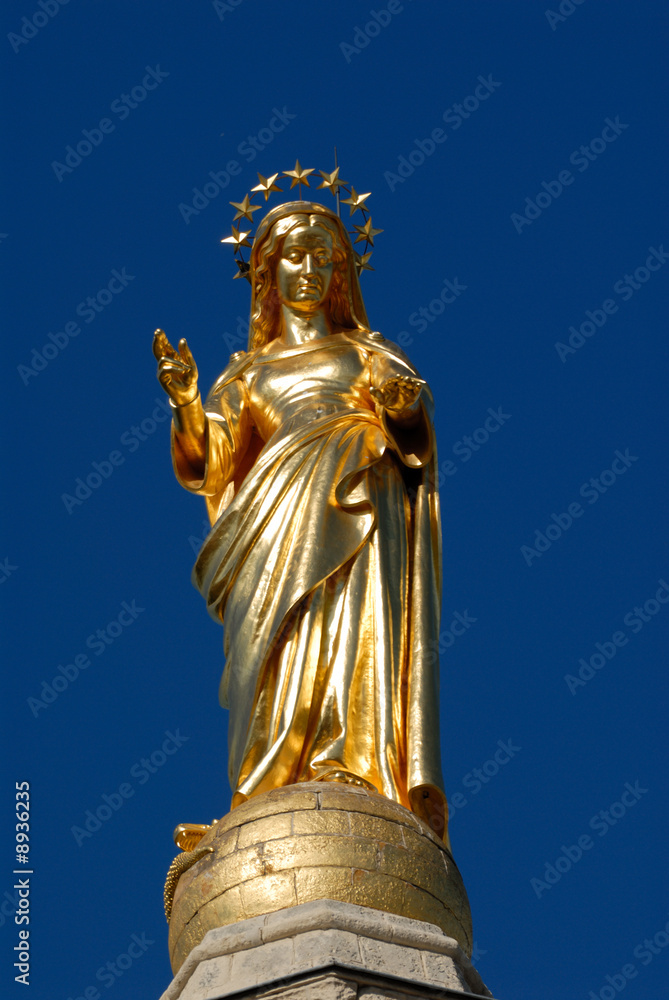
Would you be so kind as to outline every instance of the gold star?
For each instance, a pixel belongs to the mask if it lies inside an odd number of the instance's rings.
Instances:
[[[362,255],[355,253],[355,260],[356,267],[358,275],[365,270],[374,270],[368,262],[372,254],[371,251]]]
[[[237,209],[233,222],[243,218],[247,218],[253,224],[253,211],[260,210],[261,206],[256,206],[251,204],[247,193],[241,203],[230,202],[231,205]]]
[[[356,243],[365,240],[371,245],[374,246],[374,237],[384,231],[381,229],[373,229],[372,224],[371,215],[363,226],[353,226],[354,230],[359,234],[354,241]]]
[[[353,215],[356,210],[368,211],[366,204],[364,203],[367,198],[371,196],[371,192],[361,194],[357,194],[354,187],[350,187],[351,197],[347,199],[342,199],[342,204],[346,204],[350,206],[350,215]]]
[[[296,160],[295,167],[293,171],[283,171],[283,176],[290,177],[291,179],[290,189],[299,184],[303,184],[307,187],[311,187],[308,180],[308,175],[314,172],[314,168],[302,169],[298,159]]]
[[[322,183],[318,185],[318,189],[328,188],[334,196],[336,195],[339,187],[346,183],[338,178],[339,168],[338,166],[333,172],[329,174],[322,171],[318,171],[323,179]]]
[[[221,240],[222,243],[229,243],[233,245],[236,253],[241,246],[251,247],[251,243],[246,239],[250,235],[250,231],[246,232],[241,232],[233,226],[232,229],[232,235]]]
[[[274,191],[281,191],[282,189],[275,183],[279,175],[276,173],[267,178],[266,178],[258,172],[258,176],[260,183],[251,189],[252,192],[263,192],[266,201],[267,201],[271,192]]]
[[[251,283],[250,270],[250,263],[243,260],[237,259],[236,261],[238,268],[238,272],[234,275],[234,279],[245,278]]]

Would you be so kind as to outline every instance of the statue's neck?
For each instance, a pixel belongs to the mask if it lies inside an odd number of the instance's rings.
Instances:
[[[294,310],[283,303],[281,310],[281,340],[286,344],[292,346],[303,344],[313,340],[331,335],[332,329],[329,317],[323,308],[319,308],[311,312],[302,312]]]

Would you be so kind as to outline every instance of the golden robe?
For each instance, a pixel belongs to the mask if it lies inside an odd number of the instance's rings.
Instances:
[[[220,689],[221,704],[229,708],[229,772],[234,806],[259,792],[344,770],[371,783],[381,793],[420,814],[445,839],[446,805],[442,787],[439,744],[438,643],[440,600],[440,526],[429,391],[423,388],[420,423],[411,431],[393,423],[368,391],[393,375],[418,375],[400,350],[376,334],[346,331],[278,352],[273,342],[230,363],[205,401],[207,453],[204,477],[196,481],[174,435],[173,452],[176,475],[185,488],[205,496],[213,527],[197,559],[192,576],[214,618],[225,623],[225,667]]]

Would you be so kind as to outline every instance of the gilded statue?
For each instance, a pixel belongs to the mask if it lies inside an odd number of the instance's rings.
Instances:
[[[445,841],[447,812],[440,766],[438,641],[440,609],[441,539],[432,398],[428,387],[399,347],[369,327],[356,268],[360,263],[340,215],[321,205],[301,200],[278,205],[259,224],[246,269],[252,288],[248,350],[234,354],[202,403],[195,360],[185,338],[174,348],[163,331],[156,331],[154,344],[159,380],[172,406],[172,456],[176,477],[184,488],[205,498],[211,528],[193,569],[193,581],[207,602],[208,611],[224,628],[225,663],[219,699],[229,710],[229,772],[234,806],[269,789],[306,781],[341,781],[370,788],[418,813]]]

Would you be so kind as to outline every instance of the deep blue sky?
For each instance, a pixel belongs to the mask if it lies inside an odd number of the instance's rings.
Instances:
[[[669,974],[662,810],[665,661],[669,604],[666,540],[666,325],[669,229],[662,195],[666,9],[661,3],[586,0],[550,23],[544,2],[403,2],[381,30],[358,34],[387,3],[298,4],[248,0],[237,4],[71,0],[37,30],[21,21],[42,10],[36,2],[11,0],[3,7],[6,202],[0,223],[6,296],[4,580],[8,767],[3,787],[2,893],[11,892],[14,781],[32,785],[32,1000],[69,1000],[93,986],[111,1000],[157,998],[171,980],[161,896],[177,822],[206,822],[227,812],[226,716],[217,703],[222,637],[188,580],[205,508],[176,485],[169,462],[168,425],[151,417],[161,396],[150,347],[154,327],[188,338],[207,386],[241,342],[235,331],[248,314],[249,290],[219,239],[230,232],[231,208],[264,175],[302,165],[331,171],[336,144],[343,178],[371,196],[374,226],[384,230],[362,287],[372,327],[401,342],[434,389],[443,484],[444,631],[457,613],[477,619],[447,650],[442,663],[443,767],[453,807],[452,844],[471,899],[480,973],[500,1000],[607,997],[623,975],[626,1000],[660,1000]],[[24,995],[11,966],[17,931],[1,909],[0,978],[7,996]],[[95,834],[78,844],[72,830],[124,784],[128,797]],[[31,704],[76,656],[90,661],[48,707]],[[195,215],[179,209],[229,164],[237,174]],[[590,844],[552,886],[532,883],[585,836]],[[106,118],[95,147],[67,171],[54,165]],[[96,466],[108,475],[82,504],[62,501]],[[147,948],[119,978],[103,969],[126,951],[135,934]],[[185,741],[151,774],[138,762],[161,750],[167,730]],[[124,601],[134,610],[110,645],[95,645],[95,632],[118,620]],[[153,89],[133,108],[121,103],[145,78]],[[513,756],[494,773],[498,742],[512,743]],[[446,279],[460,292],[441,310]],[[267,146],[252,159],[250,137]],[[101,290],[99,313],[85,311]]]

